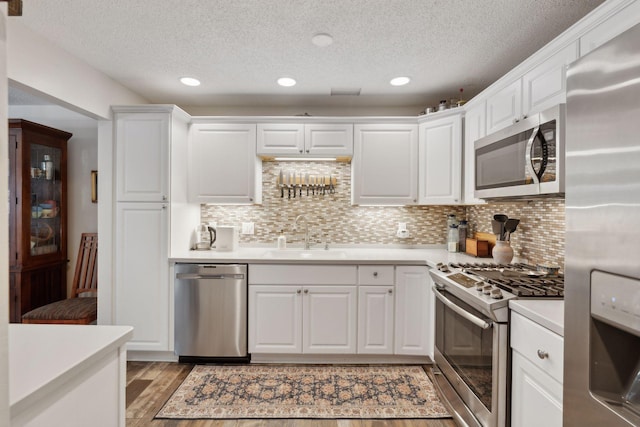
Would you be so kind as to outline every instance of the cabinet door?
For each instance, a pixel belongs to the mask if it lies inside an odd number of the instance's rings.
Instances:
[[[430,291],[427,267],[415,266],[397,266],[396,271],[395,329],[395,341],[394,350],[395,354],[414,355],[433,355],[433,335],[431,331],[434,326],[430,306]]]
[[[250,353],[302,353],[302,288],[297,286],[270,286],[257,285],[249,286],[248,319],[249,331],[248,344]]]
[[[512,351],[512,358],[512,425],[523,427],[545,426],[554,427],[562,427],[562,399],[563,389],[562,384],[555,380],[544,371],[533,364],[517,351]]]
[[[358,286],[358,335],[357,346],[359,354],[393,354],[393,349],[394,301],[394,286]]]
[[[117,201],[131,201],[160,202],[167,201],[169,197],[169,148],[170,114],[166,113],[116,113],[116,193]]]
[[[583,56],[630,28],[638,23],[638,16],[640,16],[640,3],[636,1],[629,2],[625,7],[615,13],[603,22],[585,34],[580,39],[580,56]]]
[[[514,123],[522,117],[522,96],[521,79],[512,83],[487,99],[487,135]]]
[[[417,157],[418,151],[418,132],[417,125],[407,124],[367,124],[354,126],[354,155],[352,163],[352,203],[366,205],[408,205],[417,203],[418,165]]]
[[[198,123],[191,126],[189,137],[189,202],[197,203],[249,204],[260,200],[253,200],[256,189],[256,170],[260,164],[255,154],[256,150],[256,126],[252,124],[206,124]]]
[[[418,204],[455,204],[460,203],[461,197],[462,125],[461,115],[455,115],[437,120],[421,123],[419,131],[419,195]]]
[[[303,353],[356,354],[357,303],[357,294],[355,286],[306,286],[303,291]]]
[[[275,124],[267,123],[257,125],[257,147],[256,151],[258,155],[300,155],[304,153],[304,124]]]
[[[169,320],[170,305],[169,298],[168,231],[168,210],[163,203],[118,203],[116,218],[115,324],[134,326],[133,338],[126,347],[130,350],[145,350],[170,351],[169,334],[170,329]]]
[[[317,156],[344,157],[350,157],[353,153],[353,124],[307,124],[304,126],[305,134],[305,154]]]
[[[523,114],[526,116],[539,112],[558,104],[566,102],[566,71],[569,63],[575,61],[578,57],[578,47],[576,41],[567,46],[527,73],[523,77]]]
[[[464,204],[473,204],[486,203],[482,200],[474,197],[475,183],[475,159],[474,144],[476,140],[486,135],[486,101],[482,102],[466,111],[465,117],[464,128],[465,132],[464,143],[463,196]]]

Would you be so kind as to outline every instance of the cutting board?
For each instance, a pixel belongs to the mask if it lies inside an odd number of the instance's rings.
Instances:
[[[474,237],[478,240],[485,240],[489,242],[489,255],[493,254],[492,253],[492,250],[495,245],[496,239],[496,235],[492,234],[493,233],[476,232]]]

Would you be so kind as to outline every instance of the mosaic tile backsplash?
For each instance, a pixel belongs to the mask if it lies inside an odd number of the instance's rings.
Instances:
[[[262,170],[263,188],[263,204],[246,206],[201,205],[201,218],[203,222],[240,226],[244,222],[254,222],[254,235],[240,235],[240,244],[275,244],[280,230],[284,231],[289,245],[301,245],[304,239],[302,232],[292,229],[296,216],[303,214],[308,221],[311,245],[331,244],[394,245],[445,245],[447,236],[446,223],[447,215],[453,213],[460,219],[468,219],[471,231],[491,232],[491,219],[495,213],[503,213],[522,220],[512,238],[512,245],[517,256],[526,258],[533,263],[545,263],[563,266],[564,250],[564,200],[548,199],[526,202],[496,203],[472,206],[351,206],[351,165],[347,163],[325,162],[264,162]],[[290,198],[285,188],[283,198],[277,183],[278,175],[281,170],[286,174],[295,172],[297,176],[305,175],[330,176],[337,179],[334,193],[314,194],[303,189],[302,193]],[[406,222],[410,237],[406,239],[396,238],[398,222]],[[300,221],[300,229],[304,229],[304,221]]]

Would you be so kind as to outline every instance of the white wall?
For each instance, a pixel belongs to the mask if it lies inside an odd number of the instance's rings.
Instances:
[[[123,104],[141,104],[148,103],[144,98],[125,88],[86,63],[32,31],[22,24],[19,18],[14,18],[8,21],[7,32],[7,72],[10,80],[26,88],[32,88],[58,101],[57,104],[65,106],[76,111],[89,113],[95,117],[110,118],[110,105]]]
[[[7,4],[3,1],[0,5],[0,171],[8,171],[8,153],[7,92],[6,63],[6,45],[5,41]],[[9,423],[8,367],[8,304],[0,304],[0,427],[7,427]],[[9,294],[8,281],[9,274],[8,269],[8,233],[0,232],[0,289],[1,301],[5,301]],[[0,173],[0,201],[4,201],[8,200],[8,178],[7,173]],[[0,202],[0,225],[4,230],[8,230],[8,203]]]
[[[37,106],[9,106],[9,117],[24,119],[69,132],[73,134],[67,146],[68,156],[68,170],[67,174],[68,184],[67,192],[68,196],[68,230],[67,239],[69,264],[67,271],[67,287],[68,293],[71,288],[81,233],[86,232],[98,232],[97,204],[91,203],[91,186],[90,176],[92,170],[97,170],[98,162],[98,148],[97,121],[61,107],[55,106],[35,105]]]

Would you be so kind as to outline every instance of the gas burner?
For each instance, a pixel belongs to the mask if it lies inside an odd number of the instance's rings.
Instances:
[[[547,297],[556,298],[564,298],[564,279],[563,275],[549,275],[543,272],[538,271],[534,266],[519,263],[513,264],[478,263],[450,263],[449,266],[471,276],[475,277],[488,284],[509,292],[520,298],[543,298]]]

